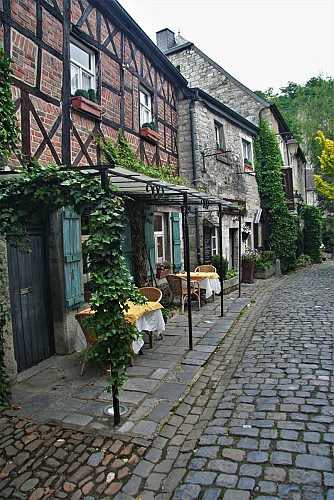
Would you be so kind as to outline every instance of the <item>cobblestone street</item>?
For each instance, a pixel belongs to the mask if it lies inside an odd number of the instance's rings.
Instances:
[[[34,500],[43,498],[98,499],[186,500],[195,499],[212,500],[220,498],[227,500],[260,499],[334,499],[333,448],[334,442],[333,365],[334,310],[333,301],[334,279],[334,260],[328,260],[322,264],[306,267],[290,275],[266,280],[243,286],[242,293],[250,302],[208,361],[186,395],[171,409],[170,416],[152,439],[110,432],[110,436],[79,432],[23,418],[13,410],[0,412],[0,498],[14,498]],[[208,333],[213,339],[220,334],[218,321]]]

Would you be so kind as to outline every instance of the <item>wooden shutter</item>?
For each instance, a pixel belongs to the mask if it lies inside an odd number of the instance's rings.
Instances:
[[[145,237],[147,252],[147,270],[149,277],[151,274],[151,268],[155,274],[155,245],[154,234],[153,211],[146,211],[145,216],[146,217],[145,224]]]
[[[65,290],[66,304],[67,308],[75,308],[83,302],[82,277],[82,262],[81,243],[80,220],[80,215],[79,215],[69,208],[63,209],[63,243],[64,263],[65,285]]]
[[[171,214],[172,222],[172,226],[173,248],[173,254],[174,272],[180,272],[182,265],[181,250],[180,227],[180,215],[178,212],[174,212]]]

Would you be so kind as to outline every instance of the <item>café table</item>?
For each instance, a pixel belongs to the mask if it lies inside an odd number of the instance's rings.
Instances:
[[[190,279],[199,283],[200,288],[205,290],[205,298],[209,298],[215,293],[220,293],[221,289],[220,278],[218,274],[214,272],[190,272]],[[185,278],[187,277],[187,272],[178,273],[175,275]]]
[[[161,335],[165,328],[165,324],[161,310],[163,307],[160,303],[147,301],[144,305],[137,305],[130,301],[127,302],[128,310],[124,312],[124,316],[127,321],[135,326],[139,332],[153,332],[157,336]],[[76,343],[76,350],[78,351],[87,347],[86,335],[84,333],[79,323],[78,323]],[[144,344],[143,336],[139,335],[137,339],[132,344],[132,348],[135,354],[139,354],[138,353]],[[80,314],[94,314],[94,311],[90,309],[86,309],[80,312]]]

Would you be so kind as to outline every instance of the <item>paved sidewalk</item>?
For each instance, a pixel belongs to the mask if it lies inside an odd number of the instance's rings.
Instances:
[[[148,349],[148,343],[143,347],[144,355],[134,357],[134,366],[127,368],[128,378],[120,395],[120,402],[127,410],[116,429],[113,424],[113,418],[104,412],[112,403],[111,395],[106,391],[108,374],[103,368],[90,364],[86,365],[83,376],[79,377],[80,367],[77,355],[65,356],[55,356],[24,372],[19,378],[19,382],[12,389],[13,403],[17,409],[14,415],[30,418],[37,422],[48,424],[55,424],[65,428],[108,436],[117,434],[131,436],[139,436],[150,439],[157,433],[172,410],[185,396],[200,375],[206,362],[215,350],[244,308],[249,302],[249,298],[237,298],[239,293],[235,292],[228,296],[224,296],[224,318],[220,317],[220,297],[213,302],[209,301],[201,307],[200,311],[193,311],[193,350],[189,352],[188,327],[188,314],[174,316],[167,324],[163,338],[155,340],[153,349]],[[146,343],[148,338],[144,335]]]

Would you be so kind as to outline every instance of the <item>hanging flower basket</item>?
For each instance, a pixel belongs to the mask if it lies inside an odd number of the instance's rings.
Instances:
[[[247,232],[242,231],[242,240],[245,241],[248,239],[249,235],[249,233]]]

